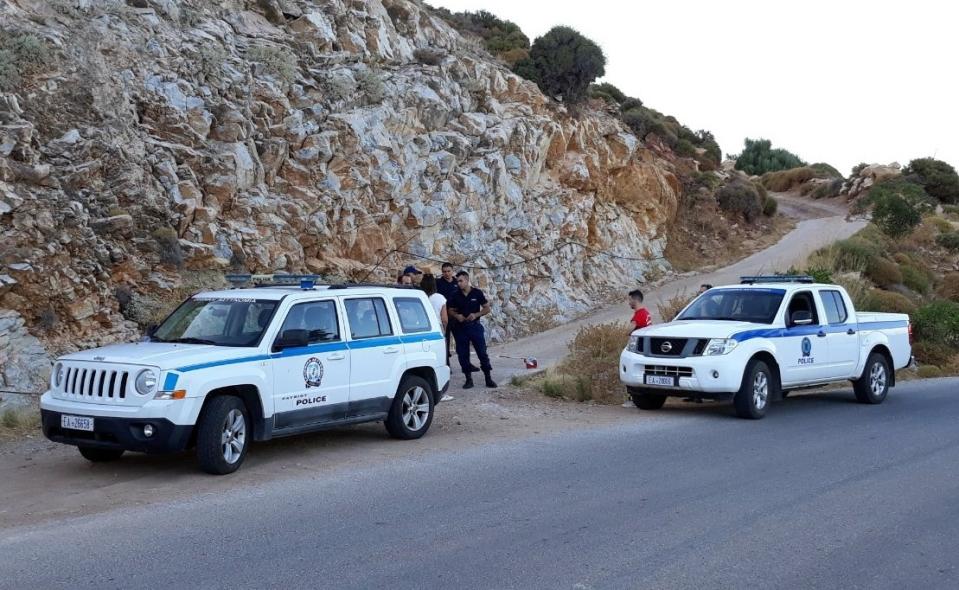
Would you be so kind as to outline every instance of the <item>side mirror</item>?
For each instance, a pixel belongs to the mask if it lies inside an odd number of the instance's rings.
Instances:
[[[289,329],[282,332],[281,336],[274,342],[273,351],[279,351],[287,348],[306,347],[309,343],[309,331],[302,329]]]
[[[804,325],[809,325],[813,323],[812,313],[809,311],[802,310],[793,312],[791,318],[791,325],[795,326]]]

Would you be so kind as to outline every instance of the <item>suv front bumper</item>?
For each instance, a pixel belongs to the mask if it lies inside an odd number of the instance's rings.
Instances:
[[[60,423],[63,412],[41,409],[41,416],[43,433],[50,441],[78,446],[108,449],[120,449],[148,453],[165,453],[181,451],[187,447],[192,433],[192,426],[177,425],[164,418],[126,418],[95,416],[93,432],[63,428]],[[147,437],[144,433],[144,426],[150,424],[154,430],[153,436]]]

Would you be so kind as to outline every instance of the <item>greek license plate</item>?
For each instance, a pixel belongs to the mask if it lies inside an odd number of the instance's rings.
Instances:
[[[94,419],[90,417],[86,417],[67,415],[61,415],[61,427],[64,428],[76,430],[88,431],[92,432],[94,429]]]
[[[669,386],[671,387],[676,386],[676,378],[672,376],[662,376],[646,375],[644,378],[644,383],[648,385]]]

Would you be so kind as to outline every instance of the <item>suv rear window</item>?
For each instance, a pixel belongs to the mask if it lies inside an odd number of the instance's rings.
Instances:
[[[416,298],[396,298],[394,301],[401,326],[404,333],[428,332],[431,328],[430,322],[425,308],[420,300]]]
[[[352,339],[358,339],[392,335],[392,329],[384,300],[380,298],[358,298],[354,299],[346,299],[344,302],[351,335]]]

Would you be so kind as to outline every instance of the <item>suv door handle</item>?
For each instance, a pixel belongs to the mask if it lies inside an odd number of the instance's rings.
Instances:
[[[327,356],[327,360],[342,360],[346,358],[346,357],[345,353],[334,353]]]
[[[824,331],[819,331],[817,334],[817,336],[822,338],[827,336],[827,333]]]
[[[394,354],[399,352],[399,348],[394,346],[391,346],[384,349],[384,354]]]
[[[847,334],[850,335],[854,335],[856,334],[856,330],[852,328],[850,328],[847,330]]]

